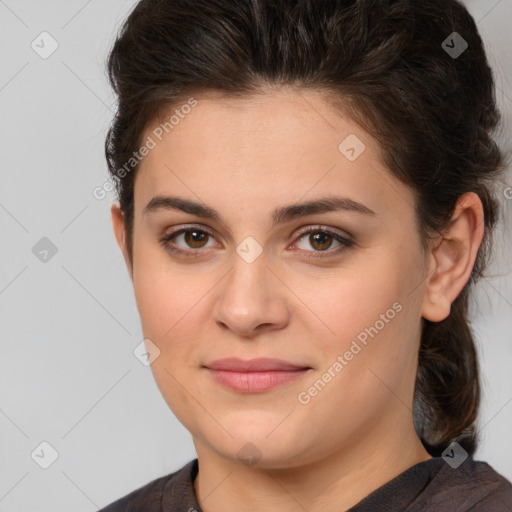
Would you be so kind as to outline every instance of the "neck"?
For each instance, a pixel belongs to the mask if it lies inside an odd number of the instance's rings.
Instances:
[[[280,512],[290,512],[302,509],[311,512],[338,512],[347,510],[375,490],[414,465],[430,458],[417,436],[411,421],[407,429],[398,429],[396,423],[387,425],[387,430],[383,430],[381,425],[378,432],[364,438],[364,443],[351,443],[350,447],[331,452],[325,457],[290,468],[269,468],[242,465],[220,456],[194,437],[199,463],[199,472],[193,484],[199,504],[204,512],[235,512],[241,509],[256,512],[279,508]]]

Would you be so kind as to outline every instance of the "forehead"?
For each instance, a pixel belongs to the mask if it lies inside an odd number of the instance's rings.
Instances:
[[[155,195],[179,193],[195,200],[200,198],[209,203],[225,206],[227,197],[240,202],[239,206],[268,207],[268,203],[284,204],[328,193],[339,193],[360,202],[371,204],[373,210],[397,209],[397,197],[404,199],[408,192],[400,182],[389,184],[394,180],[382,163],[378,143],[358,125],[328,102],[325,95],[317,91],[294,91],[289,89],[242,97],[233,97],[212,93],[194,97],[195,106],[181,109],[179,103],[147,127],[143,139],[151,138],[154,146],[140,163],[135,187],[136,203],[146,203]]]

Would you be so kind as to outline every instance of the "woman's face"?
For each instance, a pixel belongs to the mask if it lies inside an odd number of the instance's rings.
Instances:
[[[244,458],[268,467],[289,467],[318,460],[336,452],[358,449],[359,456],[368,456],[390,437],[412,426],[412,401],[420,336],[425,273],[415,221],[413,192],[389,173],[381,162],[376,141],[351,120],[340,116],[319,92],[301,90],[300,94],[285,90],[237,100],[210,94],[195,98],[194,106],[181,108],[165,131],[156,121],[146,131],[142,140],[151,148],[141,162],[135,182],[132,279],[143,332],[150,353],[159,354],[150,366],[166,403],[201,446],[233,462]],[[242,373],[210,370],[214,360],[273,358],[303,369]],[[182,208],[164,197],[180,198],[181,204],[199,204],[205,210]],[[166,244],[160,241],[177,232]]]

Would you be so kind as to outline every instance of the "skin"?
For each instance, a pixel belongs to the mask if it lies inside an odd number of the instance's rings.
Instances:
[[[449,229],[435,240],[425,255],[422,251],[414,217],[415,192],[395,178],[382,163],[378,143],[358,125],[332,108],[320,91],[283,89],[236,99],[209,93],[197,97],[198,104],[142,161],[136,177],[134,199],[133,266],[125,245],[125,227],[118,203],[111,209],[114,231],[132,279],[144,336],[161,350],[150,368],[169,407],[193,436],[200,467],[193,487],[204,512],[261,511],[265,510],[327,512],[345,510],[411,466],[429,459],[413,427],[412,407],[422,318],[437,322],[448,316],[451,304],[469,278],[483,235],[483,208],[476,193],[461,195]],[[265,392],[250,394],[225,389],[213,381],[203,364],[223,357],[272,357],[311,367],[308,375]],[[271,227],[271,213],[276,207],[332,195],[350,198],[375,211],[375,216],[345,210],[311,214]],[[357,335],[374,324],[397,302],[403,307],[307,405],[298,402],[298,395],[312,386],[350,347]],[[222,222],[171,209],[144,214],[143,209],[155,195],[173,195],[200,202],[220,212]],[[174,239],[175,246],[198,256],[178,256],[166,251],[158,239],[189,224],[214,233],[196,245],[182,235]],[[352,247],[345,247],[333,238],[321,245],[303,231],[319,224],[355,241]],[[355,134],[367,147],[355,161],[349,161],[337,147],[350,134]],[[264,251],[250,264],[235,251],[247,236],[253,237]],[[244,447],[254,458],[245,463],[238,452]],[[151,124],[144,135],[143,141],[155,128]],[[323,258],[307,258],[314,253]]]

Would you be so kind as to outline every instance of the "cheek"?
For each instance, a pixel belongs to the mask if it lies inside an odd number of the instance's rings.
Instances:
[[[157,265],[142,265],[141,259],[140,271],[134,275],[134,289],[144,337],[153,341],[161,351],[150,367],[156,383],[165,401],[180,421],[187,424],[196,405],[189,392],[194,388],[193,380],[201,362],[197,358],[197,352],[200,345],[202,327],[204,323],[204,303],[200,300],[212,286],[200,279],[180,272],[162,272]],[[203,403],[198,390],[194,390],[193,395]]]
[[[168,337],[173,336],[175,332],[185,328],[193,335],[193,326],[198,324],[191,321],[191,317],[197,312],[195,307],[212,285],[208,283],[211,278],[198,276],[194,270],[193,266],[179,266],[174,263],[164,249],[147,242],[139,243],[134,253],[133,288],[144,334],[148,339],[153,337],[163,343]]]
[[[375,324],[384,314],[393,319],[396,313],[392,305],[400,299],[400,278],[388,270],[382,270],[375,264],[371,263],[356,269],[340,269],[335,273],[323,274],[303,272],[285,275],[284,279],[293,291],[298,300],[292,299],[295,303],[295,315],[299,324],[307,322],[309,330],[316,332],[330,345],[337,349],[338,340],[351,340]]]
[[[178,279],[167,276],[163,278],[161,276],[145,273],[138,276],[134,283],[135,294],[143,331],[145,336],[150,338],[154,337],[162,345],[178,344],[177,340],[183,338],[193,339],[197,337],[197,333],[200,327],[204,322],[204,307],[201,303],[206,291],[212,287],[206,283],[202,282],[198,283],[192,278],[188,279],[182,276]]]
[[[334,401],[357,403],[361,400],[368,401],[374,393],[386,392],[383,382],[393,388],[401,387],[404,374],[410,375],[416,356],[417,349],[415,337],[418,333],[418,313],[403,279],[399,266],[391,263],[391,258],[381,258],[380,265],[376,262],[358,270],[329,276],[309,278],[303,274],[295,279],[293,290],[308,307],[305,311],[294,311],[299,323],[306,331],[305,336],[315,341],[315,351],[322,362],[318,370],[320,377],[330,370],[337,375],[332,380],[335,386],[330,385],[329,375],[324,375],[329,387],[339,389],[332,397]],[[338,362],[344,369],[336,371],[332,367]],[[350,388],[350,396],[345,395]]]

